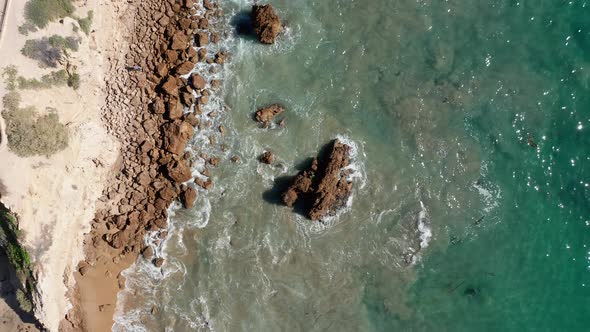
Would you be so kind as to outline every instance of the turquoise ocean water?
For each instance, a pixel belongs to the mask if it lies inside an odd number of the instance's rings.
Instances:
[[[196,135],[191,149],[223,157],[240,156],[241,163],[227,162],[211,172],[214,188],[208,192],[201,191],[196,208],[186,211],[173,206],[168,240],[157,244],[157,253],[167,259],[161,271],[141,259],[126,272],[128,289],[121,293],[114,331],[590,331],[590,3],[584,1],[444,0],[276,0],[272,2],[289,28],[276,45],[269,47],[233,33],[222,46],[232,53],[231,63],[217,75],[224,79],[224,91],[214,98],[208,110],[229,109],[216,119],[229,130],[221,137],[214,128]],[[296,174],[299,164],[336,136],[355,146],[355,192],[349,207],[335,218],[316,224],[277,204],[273,185],[282,177]],[[275,101],[286,105],[286,128],[259,129],[251,119],[255,108]],[[231,22],[252,4],[246,1],[224,0],[226,30],[232,32]],[[275,152],[278,160],[274,167],[259,164],[255,158],[267,148]],[[215,135],[215,145],[206,143]],[[194,174],[203,169],[198,162]]]

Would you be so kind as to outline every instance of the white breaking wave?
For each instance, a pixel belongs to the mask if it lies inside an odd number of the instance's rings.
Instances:
[[[420,202],[421,210],[419,211],[418,216],[417,224],[418,230],[420,234],[420,249],[422,250],[428,247],[430,241],[432,237],[432,231],[428,224],[429,220],[428,219],[428,212],[425,206],[421,200]]]

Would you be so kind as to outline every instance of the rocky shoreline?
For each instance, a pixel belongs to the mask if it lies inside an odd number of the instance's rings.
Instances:
[[[225,51],[208,52],[208,45],[220,42],[222,35],[215,30],[214,23],[223,15],[218,5],[210,1],[176,0],[161,1],[151,0],[129,2],[127,12],[136,24],[129,29],[127,38],[128,48],[119,51],[119,55],[124,54],[124,58],[114,56],[110,59],[112,72],[107,80],[107,98],[102,117],[109,131],[121,144],[120,159],[97,209],[91,232],[86,235],[85,246],[86,260],[80,263],[75,274],[79,287],[71,292],[70,297],[74,305],[59,328],[65,331],[92,330],[92,313],[113,310],[115,303],[107,303],[97,308],[84,307],[85,297],[93,297],[82,287],[85,276],[91,276],[99,271],[118,285],[119,289],[124,287],[124,280],[119,273],[132,263],[140,252],[156,266],[163,265],[163,258],[151,257],[152,249],[144,246],[144,234],[157,231],[161,239],[166,238],[167,208],[179,198],[185,207],[191,207],[197,198],[197,187],[210,188],[211,179],[202,180],[203,173],[195,183],[183,184],[192,180],[191,164],[199,157],[210,167],[218,166],[221,158],[202,154],[194,156],[184,150],[196,130],[203,130],[214,125],[212,119],[219,114],[205,114],[203,109],[215,89],[219,88],[221,83],[217,80],[206,81],[204,73],[195,73],[187,79],[186,75],[199,63],[211,73],[218,72],[228,56]],[[209,175],[209,169],[202,172]]]

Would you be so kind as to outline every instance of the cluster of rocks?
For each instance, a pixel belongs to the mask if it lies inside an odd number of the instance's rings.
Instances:
[[[289,207],[293,207],[300,200],[310,220],[320,220],[324,217],[334,215],[341,208],[345,205],[352,191],[353,183],[347,179],[352,171],[347,167],[350,163],[350,146],[342,143],[338,140],[334,140],[328,145],[326,155],[313,159],[311,166],[297,175],[288,189],[283,193],[282,198],[283,203]]]
[[[214,114],[202,114],[214,89],[219,89],[220,82],[216,80],[208,81],[203,73],[195,73],[187,79],[182,77],[190,73],[198,62],[204,63],[210,72],[215,73],[225,62],[228,55],[223,51],[208,55],[208,46],[221,40],[221,34],[214,31],[213,23],[223,14],[218,5],[207,0],[200,1],[192,0],[148,0],[137,3],[135,17],[135,30],[129,33],[131,40],[125,59],[125,66],[131,65],[141,67],[142,71],[121,71],[122,64],[114,60],[116,74],[107,83],[108,90],[107,103],[103,111],[103,116],[108,128],[122,143],[120,171],[104,193],[105,209],[98,209],[91,234],[92,246],[96,248],[104,242],[123,254],[144,252],[147,259],[151,259],[150,251],[143,247],[143,237],[147,232],[160,230],[161,237],[166,236],[167,218],[167,209],[173,201],[179,200],[185,208],[191,208],[197,199],[197,186],[208,190],[212,185],[208,168],[192,183],[185,184],[193,179],[191,164],[198,158],[205,159],[207,167],[219,166],[220,158],[202,153],[197,156],[185,151],[185,147],[196,131],[212,127]],[[157,266],[162,266],[163,260],[157,258],[152,261]]]
[[[254,115],[256,121],[264,128],[268,128],[271,124],[275,117],[281,114],[285,111],[284,107],[278,104],[273,104],[268,106],[261,108],[256,111]],[[284,126],[284,120],[281,120],[276,123],[280,126]]]

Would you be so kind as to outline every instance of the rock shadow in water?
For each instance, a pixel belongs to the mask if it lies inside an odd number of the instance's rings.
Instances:
[[[239,37],[248,40],[257,41],[257,37],[253,25],[253,21],[251,15],[251,10],[244,10],[239,12],[231,19],[230,23],[234,28],[235,34]]]

